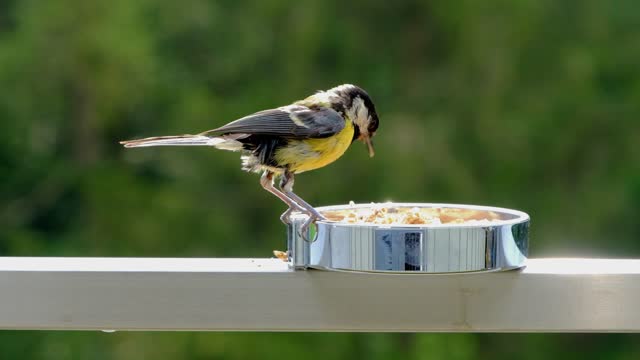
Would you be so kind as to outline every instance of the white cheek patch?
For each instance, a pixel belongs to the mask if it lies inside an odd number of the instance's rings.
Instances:
[[[360,133],[364,135],[368,135],[368,131],[369,115],[367,107],[364,105],[364,101],[359,97],[356,97],[353,101],[353,103],[348,115],[353,122],[357,125],[360,130]]]
[[[360,99],[358,98],[360,101],[361,105],[358,110],[358,114],[357,119],[358,125],[365,128],[367,127],[369,119],[368,110],[364,105]]]

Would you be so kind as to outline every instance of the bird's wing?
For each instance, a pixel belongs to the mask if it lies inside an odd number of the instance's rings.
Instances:
[[[202,133],[201,135],[214,136],[232,134],[271,135],[297,139],[329,137],[341,131],[345,125],[345,119],[338,113],[332,109],[324,107],[314,108],[298,105],[292,105],[279,108],[263,111],[238,119],[219,128]]]

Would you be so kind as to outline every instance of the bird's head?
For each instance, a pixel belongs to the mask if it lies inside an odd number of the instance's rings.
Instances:
[[[361,88],[357,86],[349,84],[344,84],[328,90],[324,93],[328,95],[330,103],[335,110],[341,113],[349,120],[353,123],[355,132],[353,140],[360,140],[368,146],[369,154],[372,158],[375,154],[371,138],[375,135],[379,123],[379,119],[374,105],[369,95]]]

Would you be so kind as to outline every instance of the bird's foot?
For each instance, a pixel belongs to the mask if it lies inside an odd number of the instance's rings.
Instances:
[[[318,235],[318,230],[317,226],[312,240],[309,237],[310,229],[311,225],[316,223],[316,221],[321,220],[325,220],[326,218],[316,210],[312,208],[309,209],[305,209],[309,218],[302,224],[298,230],[298,235],[302,237],[306,241],[313,242],[317,239]]]
[[[297,207],[291,206],[293,207],[289,207],[280,217],[280,220],[286,225],[290,225],[292,222],[291,217],[293,213],[297,211],[299,212],[306,213],[307,211],[301,207]]]
[[[317,220],[326,220],[326,217],[312,207],[310,207],[304,210],[304,211],[309,217],[314,219],[313,222],[314,222]]]

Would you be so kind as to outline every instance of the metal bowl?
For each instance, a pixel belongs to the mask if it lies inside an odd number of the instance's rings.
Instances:
[[[291,265],[297,268],[314,268],[328,270],[405,273],[448,273],[508,270],[523,267],[528,253],[529,226],[530,218],[526,213],[515,210],[494,207],[467,205],[419,203],[386,203],[385,207],[398,209],[411,208],[433,208],[471,210],[490,213],[497,219],[467,223],[424,224],[412,225],[395,225],[364,223],[350,223],[330,221],[317,221],[310,233],[300,234],[300,227],[308,219],[306,215],[297,213],[292,216],[292,221],[288,228],[288,246]],[[322,213],[346,212],[355,209],[372,208],[372,204],[331,206],[316,208]]]

